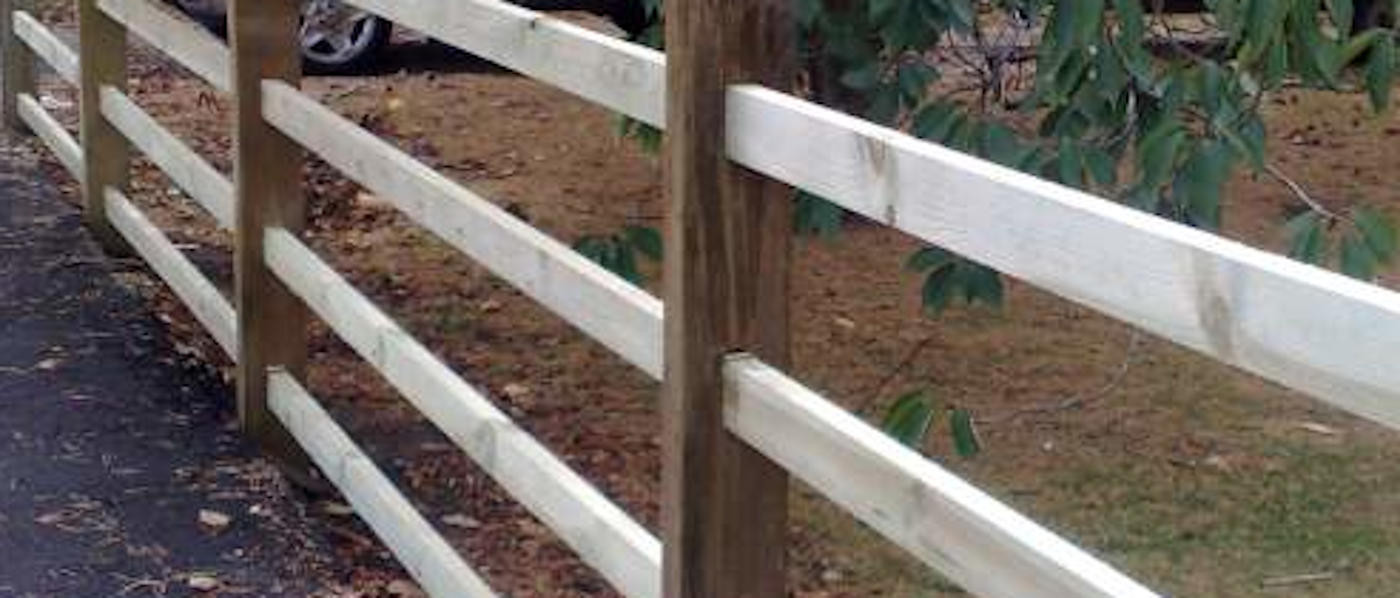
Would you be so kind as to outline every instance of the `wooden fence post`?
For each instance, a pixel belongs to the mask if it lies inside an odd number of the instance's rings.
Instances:
[[[106,120],[101,111],[101,87],[110,86],[124,91],[127,87],[127,33],[124,26],[109,17],[98,8],[96,0],[78,0],[80,79],[80,138],[85,164],[82,180],[85,221],[96,238],[110,252],[125,252],[125,243],[107,218],[104,191],[108,186],[125,192],[129,181],[130,149],[127,139]]]
[[[300,2],[293,0],[233,0],[228,4],[229,32],[233,61],[235,180],[237,197],[235,243],[236,306],[238,319],[238,353],[237,376],[238,412],[242,429],[298,484],[320,487],[304,453],[267,407],[268,367],[283,368],[299,381],[305,380],[307,309],[269,270],[264,260],[264,238],[267,227],[281,227],[296,233],[304,223],[304,202],[301,189],[302,149],[267,123],[262,115],[261,81],[272,78],[297,84],[302,71],[297,35]]]
[[[3,60],[3,71],[0,75],[0,88],[3,94],[3,101],[0,101],[0,115],[7,131],[22,132],[28,130],[18,114],[18,94],[25,93],[34,94],[36,89],[34,55],[28,46],[15,35],[13,27],[13,11],[29,8],[29,0],[0,0],[0,60]]]
[[[765,83],[784,90],[790,87],[793,61],[787,0],[671,0],[666,4],[667,76],[666,184],[668,209],[665,279],[665,378],[663,386],[663,477],[664,597],[669,598],[780,598],[785,596],[787,473],[723,429],[721,363],[728,351],[746,350],[781,368],[788,364],[788,259],[791,237],[791,191],[727,161],[725,153],[725,88],[732,83]]]

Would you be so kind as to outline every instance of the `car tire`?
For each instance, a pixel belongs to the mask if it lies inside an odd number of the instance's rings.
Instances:
[[[391,23],[378,17],[370,16],[365,20],[363,29],[356,32],[353,51],[340,55],[326,51],[314,51],[303,47],[303,67],[307,74],[324,75],[351,74],[369,67],[379,58],[391,39],[393,27]],[[174,0],[175,4],[193,19],[220,36],[225,36],[227,32],[227,23],[224,0]]]
[[[183,12],[197,22],[221,36],[225,35],[227,26],[223,0],[174,0],[174,4]]]
[[[391,38],[393,27],[391,22],[369,13],[351,9],[357,15],[353,18],[333,17],[320,23],[311,22],[309,13],[303,20],[303,25],[300,32],[305,71],[309,74],[321,75],[349,74],[364,70],[380,57]],[[314,41],[312,36],[319,36],[321,41]]]

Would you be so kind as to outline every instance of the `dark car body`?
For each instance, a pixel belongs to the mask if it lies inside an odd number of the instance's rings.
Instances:
[[[345,3],[334,0],[303,0],[303,22],[302,37],[303,53],[309,71],[327,73],[354,71],[374,59],[390,39],[392,23]],[[526,8],[542,11],[574,10],[590,12],[607,18],[630,35],[639,32],[648,25],[648,18],[642,0],[520,0],[513,3]],[[213,30],[223,32],[226,19],[226,0],[169,0],[195,19]],[[333,44],[315,40],[314,36],[326,34],[331,29],[337,29]]]

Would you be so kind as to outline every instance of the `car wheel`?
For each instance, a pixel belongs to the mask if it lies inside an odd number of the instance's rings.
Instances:
[[[222,34],[226,27],[226,12],[224,0],[175,0],[175,4],[186,14],[209,29]]]
[[[390,23],[366,11],[348,6],[337,0],[308,0],[303,3],[301,28],[299,34],[306,70],[314,74],[335,74],[351,72],[362,68],[374,60],[389,41],[392,28]]]

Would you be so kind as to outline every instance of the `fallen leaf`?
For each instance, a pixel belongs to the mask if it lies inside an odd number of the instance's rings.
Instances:
[[[427,598],[426,593],[421,590],[417,584],[404,578],[388,583],[385,589],[389,595],[399,598]]]
[[[1232,472],[1232,466],[1226,458],[1217,454],[1213,454],[1206,457],[1203,461],[1205,465],[1223,472]]]
[[[220,585],[219,580],[212,575],[204,574],[193,574],[188,577],[187,582],[188,587],[196,591],[203,592],[208,592],[217,589]]]
[[[349,516],[354,514],[354,509],[347,504],[331,501],[327,501],[322,504],[322,509],[324,513],[334,516]]]
[[[441,520],[445,524],[454,527],[466,529],[475,529],[481,527],[481,522],[474,518],[459,513],[455,513],[444,516]]]
[[[34,521],[42,525],[53,525],[59,523],[67,517],[63,511],[56,511],[37,516]]]
[[[529,387],[519,383],[507,383],[502,390],[503,394],[512,399],[519,399],[529,395],[531,391]]]
[[[360,206],[373,209],[386,209],[393,206],[390,202],[375,194],[361,190],[355,197],[355,203]]]
[[[221,531],[226,528],[232,523],[232,517],[224,513],[212,510],[202,509],[198,513],[198,520],[201,525],[215,531]]]
[[[1327,436],[1335,436],[1340,434],[1340,431],[1336,428],[1315,422],[1300,422],[1297,427],[1303,430],[1314,433]]]

